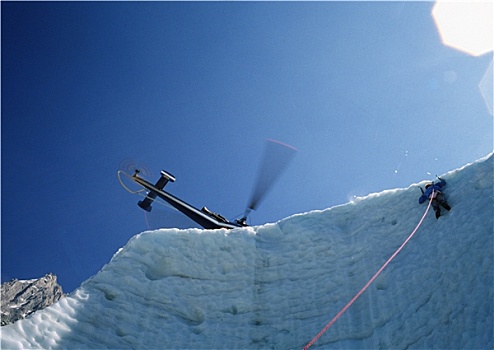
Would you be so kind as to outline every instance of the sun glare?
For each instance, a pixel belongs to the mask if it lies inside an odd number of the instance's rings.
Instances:
[[[494,115],[493,108],[493,102],[494,104],[493,97],[494,94],[493,89],[493,62],[491,61],[490,65],[481,81],[479,85],[480,90],[485,103],[488,110],[491,115]]]
[[[479,56],[484,54],[493,50],[493,0],[487,0],[460,1],[444,0],[437,0],[432,11],[432,15],[442,40],[443,44],[467,53],[473,56]]]

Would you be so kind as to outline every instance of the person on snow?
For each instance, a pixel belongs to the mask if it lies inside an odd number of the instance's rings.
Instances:
[[[428,183],[425,187],[425,191],[420,187],[419,187],[423,195],[419,199],[420,205],[432,197],[431,207],[432,206],[435,212],[436,220],[441,216],[440,206],[449,211],[451,208],[445,199],[441,191],[442,188],[446,185],[446,181],[438,177],[438,179],[441,181],[437,183],[431,182],[433,183]]]

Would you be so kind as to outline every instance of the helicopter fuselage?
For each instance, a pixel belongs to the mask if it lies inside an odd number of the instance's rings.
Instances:
[[[206,229],[216,229],[223,228],[230,229],[247,226],[244,220],[238,220],[234,222],[229,221],[220,215],[210,211],[205,206],[202,210],[198,209],[173,195],[163,190],[164,186],[170,181],[174,183],[175,179],[171,174],[161,170],[161,177],[155,185],[138,176],[138,172],[129,177],[134,181],[149,191],[146,197],[143,201],[139,201],[138,204],[141,208],[147,211],[151,211],[151,204],[157,196],[185,215]]]

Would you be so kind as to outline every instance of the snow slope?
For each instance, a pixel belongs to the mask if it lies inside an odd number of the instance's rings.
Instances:
[[[394,252],[415,228],[427,206],[418,204],[419,190],[416,183],[408,188],[384,191],[337,207],[293,216],[274,224],[231,230],[208,231],[195,229],[147,231],[135,236],[95,275],[68,297],[28,318],[2,328],[1,348],[73,348],[262,349],[302,349],[355,294]],[[374,348],[413,349],[434,348],[493,349],[493,154],[443,176],[448,183],[445,193],[453,209],[436,220],[431,210],[415,236],[369,288],[315,344],[313,348],[363,349]]]

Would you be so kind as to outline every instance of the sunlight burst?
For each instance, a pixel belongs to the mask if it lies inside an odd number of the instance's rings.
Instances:
[[[493,87],[493,62],[491,61],[489,66],[480,83],[479,86],[480,91],[485,103],[488,110],[491,115],[494,115],[493,108],[493,94],[494,96]]]
[[[468,2],[464,1],[441,0],[437,0],[432,11],[432,15],[442,40],[443,44],[467,53],[473,56],[479,56],[484,54],[493,50],[493,0],[473,1]]]

